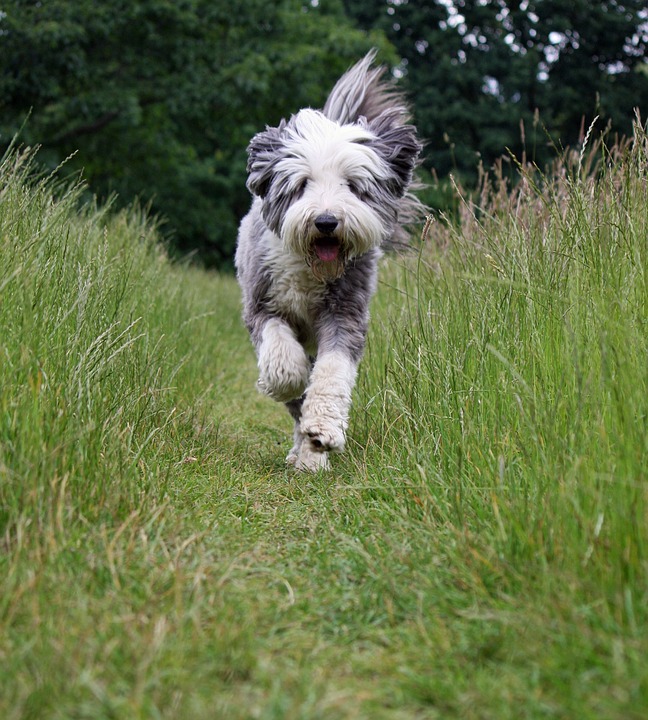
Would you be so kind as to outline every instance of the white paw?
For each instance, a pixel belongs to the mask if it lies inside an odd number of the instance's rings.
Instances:
[[[297,455],[293,455],[292,450],[286,461],[293,465],[297,470],[304,471],[315,472],[321,470],[330,470],[330,465],[327,453],[313,450],[308,442],[304,440]]]
[[[297,376],[284,377],[271,374],[263,373],[257,381],[257,388],[263,394],[278,402],[286,402],[301,397],[306,386],[306,382]]]
[[[260,374],[257,384],[259,390],[273,399],[280,402],[286,402],[302,396],[308,383],[311,369],[311,363],[305,351],[295,338],[287,333],[273,335],[269,341],[264,340],[259,349],[258,365]]]
[[[300,426],[301,432],[308,438],[304,441],[304,445],[310,444],[314,451],[319,452],[343,452],[345,444],[345,435],[346,423],[343,418],[308,414],[304,413]]]
[[[289,465],[296,466],[298,461],[301,446],[293,446],[287,456],[285,462]]]

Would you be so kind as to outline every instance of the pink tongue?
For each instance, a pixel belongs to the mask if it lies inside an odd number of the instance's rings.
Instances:
[[[336,260],[339,254],[339,245],[334,242],[318,241],[315,245],[315,252],[320,260],[326,262],[330,262]]]

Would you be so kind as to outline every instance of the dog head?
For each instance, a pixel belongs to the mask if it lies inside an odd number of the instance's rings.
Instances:
[[[412,126],[401,124],[399,108],[385,110],[370,122],[363,117],[350,124],[341,124],[318,111],[305,109],[277,127],[269,128],[255,136],[249,146],[248,189],[263,200],[262,211],[265,222],[282,240],[286,249],[299,254],[310,264],[315,274],[327,280],[341,276],[346,261],[384,243],[391,235],[398,218],[398,201],[407,193],[421,147]]]

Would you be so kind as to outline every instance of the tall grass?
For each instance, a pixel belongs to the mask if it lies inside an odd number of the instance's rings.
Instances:
[[[2,346],[0,393],[1,430],[2,506],[5,522],[28,517],[30,523],[63,523],[65,500],[89,483],[94,518],[119,510],[120,497],[139,495],[146,484],[140,464],[146,446],[155,445],[157,437],[176,421],[172,387],[183,366],[190,336],[182,330],[190,319],[184,315],[177,287],[170,283],[162,251],[158,249],[155,228],[137,211],[110,216],[107,210],[86,206],[77,213],[80,188],[53,183],[51,179],[33,180],[32,157],[29,153],[7,157],[0,170],[0,210],[2,266],[0,270]],[[166,343],[162,333],[172,327],[178,341]]]
[[[234,280],[171,265],[159,247],[155,225],[137,210],[119,214],[79,204],[78,189],[36,175],[30,154],[5,157],[0,173],[0,711],[5,718],[565,718],[644,718],[648,710],[647,554],[648,370],[648,153],[645,133],[637,123],[635,141],[610,147],[599,141],[561,159],[549,174],[521,164],[519,183],[511,189],[498,171],[482,177],[480,196],[461,199],[460,223],[435,219],[419,257],[385,266],[353,408],[347,455],[336,457],[332,474],[299,475],[283,467],[292,429],[286,413],[254,392],[255,360],[239,318],[239,298]]]
[[[229,405],[224,401],[219,414],[208,412],[208,399],[217,383],[239,385],[230,356],[238,351],[239,302],[231,281],[169,264],[161,247],[155,226],[139,209],[117,213],[80,203],[81,187],[40,176],[31,152],[5,156],[0,171],[0,491],[2,683],[1,717],[100,717],[120,706],[129,718],[128,701],[102,699],[100,687],[114,677],[117,686],[141,694],[133,684],[139,668],[151,661],[146,614],[159,600],[158,617],[166,617],[168,589],[181,573],[172,565],[200,528],[182,526],[176,513],[189,507],[197,488],[183,489],[183,480],[199,474],[219,445],[219,432]],[[114,640],[122,631],[131,635],[125,646]],[[220,355],[213,352],[220,344],[229,349]],[[165,629],[162,619],[152,638]],[[176,501],[175,514],[167,509]]]
[[[639,123],[634,141],[609,148],[601,141],[559,160],[548,176],[529,166],[520,166],[521,181],[511,190],[501,172],[483,176],[478,200],[464,200],[459,226],[440,219],[433,225],[415,273],[408,266],[382,298],[390,305],[404,308],[376,330],[362,388],[367,408],[360,433],[366,477],[388,476],[394,488],[403,485],[403,514],[416,518],[413,542],[431,543],[456,583],[469,583],[471,591],[461,600],[496,624],[513,625],[516,634],[504,645],[506,654],[535,664],[539,688],[567,683],[573,695],[569,717],[613,717],[620,696],[629,702],[619,717],[638,717],[648,700],[648,678],[644,665],[648,600],[648,208],[648,142]],[[565,649],[559,667],[543,667],[545,648],[534,647],[539,635]],[[619,679],[629,680],[632,690],[614,691]],[[510,612],[521,603],[527,608],[516,620]],[[428,677],[419,681],[435,687],[439,681]],[[497,606],[496,616],[478,608]]]

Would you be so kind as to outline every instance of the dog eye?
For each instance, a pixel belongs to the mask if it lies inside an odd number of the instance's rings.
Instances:
[[[362,198],[363,193],[359,185],[353,181],[347,180],[347,185],[352,194],[359,198]]]
[[[308,183],[308,179],[304,177],[298,184],[295,190],[294,197],[297,199],[301,198],[305,190]]]

